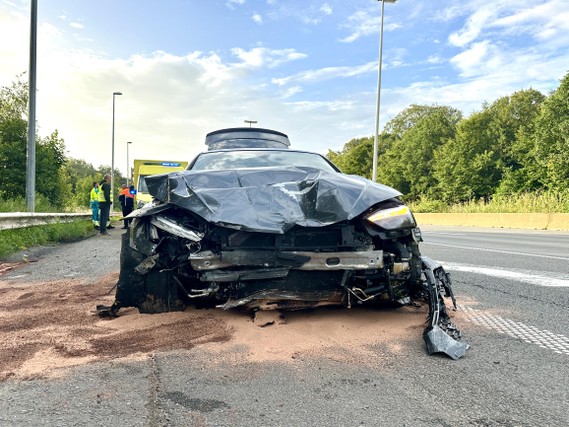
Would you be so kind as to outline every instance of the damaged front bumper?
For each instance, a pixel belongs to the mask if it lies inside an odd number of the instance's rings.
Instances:
[[[295,229],[276,237],[272,244],[264,237],[273,235],[212,226],[197,222],[185,222],[185,216],[174,216],[167,205],[150,205],[132,213],[134,220],[128,232],[123,235],[120,272],[115,302],[111,307],[97,306],[100,315],[117,316],[119,308],[133,306],[143,313],[152,313],[183,310],[189,303],[226,309],[241,308],[252,310],[296,310],[329,305],[343,305],[351,308],[352,301],[362,305],[387,300],[409,305],[416,298],[423,298],[429,305],[428,321],[423,336],[428,354],[443,353],[456,360],[464,355],[469,345],[461,341],[460,331],[451,322],[444,299],[450,297],[455,310],[456,304],[449,276],[440,265],[429,258],[420,256],[418,249],[417,229],[410,230],[409,238],[382,247],[362,233],[355,233],[353,223],[337,224],[327,228],[304,228],[296,234]],[[304,248],[296,243],[308,241],[318,249]],[[321,249],[322,241],[330,242],[326,251]],[[252,247],[248,239],[262,242]]]
[[[439,264],[427,257],[421,257],[423,272],[425,278],[424,285],[429,305],[428,325],[424,331],[423,336],[429,354],[438,353],[443,353],[456,360],[463,356],[469,347],[467,343],[461,342],[461,332],[451,321],[443,297],[450,297],[452,301],[454,310],[456,310],[456,300],[452,290],[450,276]]]

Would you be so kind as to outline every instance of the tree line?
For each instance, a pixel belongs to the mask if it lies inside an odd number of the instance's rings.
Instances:
[[[450,106],[430,105],[411,105],[388,122],[379,137],[378,152],[378,181],[397,189],[410,201],[429,199],[451,204],[480,199],[489,200],[496,196],[545,191],[560,192],[567,191],[569,180],[569,72],[561,81],[558,88],[546,96],[534,89],[522,90],[482,105],[481,109],[466,117],[458,110]],[[69,158],[66,154],[65,143],[56,130],[46,137],[36,136],[36,211],[62,211],[88,207],[90,190],[94,181],[100,181],[112,168],[103,165],[96,168],[83,160]],[[0,88],[0,210],[25,210],[28,85],[20,78],[9,86]],[[371,178],[374,137],[350,139],[340,151],[329,150],[326,156],[346,173]],[[114,170],[114,188],[119,188],[124,179],[119,169]]]
[[[56,130],[46,137],[36,136],[36,177],[35,181],[36,197],[36,211],[66,211],[89,207],[89,193],[95,180],[100,182],[104,174],[110,174],[111,166],[101,166],[97,168],[82,160],[70,158],[66,155],[65,143]],[[27,140],[29,91],[27,82],[22,81],[21,76],[9,86],[0,88],[0,211],[26,210]],[[119,188],[125,179],[119,170],[114,170],[115,188]]]
[[[448,204],[461,203],[475,199],[489,200],[496,196],[545,191],[560,192],[566,191],[569,183],[569,72],[560,82],[558,88],[546,96],[534,89],[522,90],[482,105],[481,109],[466,117],[458,110],[450,106],[430,105],[411,105],[388,122],[378,140],[378,181],[401,191],[407,200],[416,201],[424,198],[441,201]],[[371,178],[374,137],[351,139],[340,151],[328,150],[327,157],[341,168],[343,172]]]

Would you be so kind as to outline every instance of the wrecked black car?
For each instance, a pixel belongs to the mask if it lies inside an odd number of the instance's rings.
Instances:
[[[290,149],[287,135],[273,130],[253,128],[234,128],[211,132],[206,137],[207,151],[197,156],[184,171],[148,177],[147,182],[153,201],[128,216],[134,219],[122,242],[120,277],[117,284],[115,303],[110,307],[98,307],[100,314],[115,316],[121,307],[137,307],[141,313],[155,313],[185,309],[187,305],[255,310],[294,310],[329,305],[375,304],[385,302],[410,304],[419,298],[429,303],[428,324],[423,335],[429,353],[444,353],[455,359],[463,355],[469,346],[460,341],[460,331],[451,323],[443,297],[450,297],[456,309],[449,276],[440,265],[420,254],[421,232],[410,209],[400,200],[398,191],[358,176],[346,175],[320,154]]]

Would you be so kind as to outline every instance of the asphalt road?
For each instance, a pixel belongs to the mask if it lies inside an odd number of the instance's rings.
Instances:
[[[215,356],[198,346],[189,351],[152,354],[138,361],[114,361],[71,368],[66,376],[45,380],[0,382],[0,425],[15,426],[444,426],[564,426],[569,425],[569,250],[569,233],[496,230],[450,227],[425,227],[422,252],[446,266],[452,275],[459,306],[455,318],[471,348],[461,360],[453,361],[445,357],[428,356],[421,341],[405,341],[397,354],[378,346],[369,348],[366,356],[344,358],[303,355],[287,363],[265,362],[217,363]],[[35,276],[73,277],[78,274],[98,275],[118,267],[119,230],[113,230],[113,235],[55,248],[42,254],[38,261],[14,272],[23,280]],[[235,348],[236,358],[243,349]]]

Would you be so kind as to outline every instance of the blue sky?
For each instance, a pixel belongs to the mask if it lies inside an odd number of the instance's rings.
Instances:
[[[205,134],[218,128],[244,126],[244,120],[258,120],[258,126],[280,130],[290,135],[292,147],[325,153],[329,149],[338,150],[352,138],[374,134],[381,3],[375,0],[113,0],[38,0],[37,114],[39,135],[46,136],[57,129],[71,157],[81,158],[97,166],[111,163],[112,93],[117,90],[124,94],[115,98],[115,166],[126,173],[126,141],[133,141],[129,148],[130,161],[136,158],[188,160],[204,149]],[[557,87],[561,78],[569,71],[569,0],[401,0],[385,5],[380,127],[411,104],[453,106],[467,115],[498,98],[523,89],[534,88],[546,94]],[[7,86],[28,68],[30,1],[0,0],[0,86]]]

